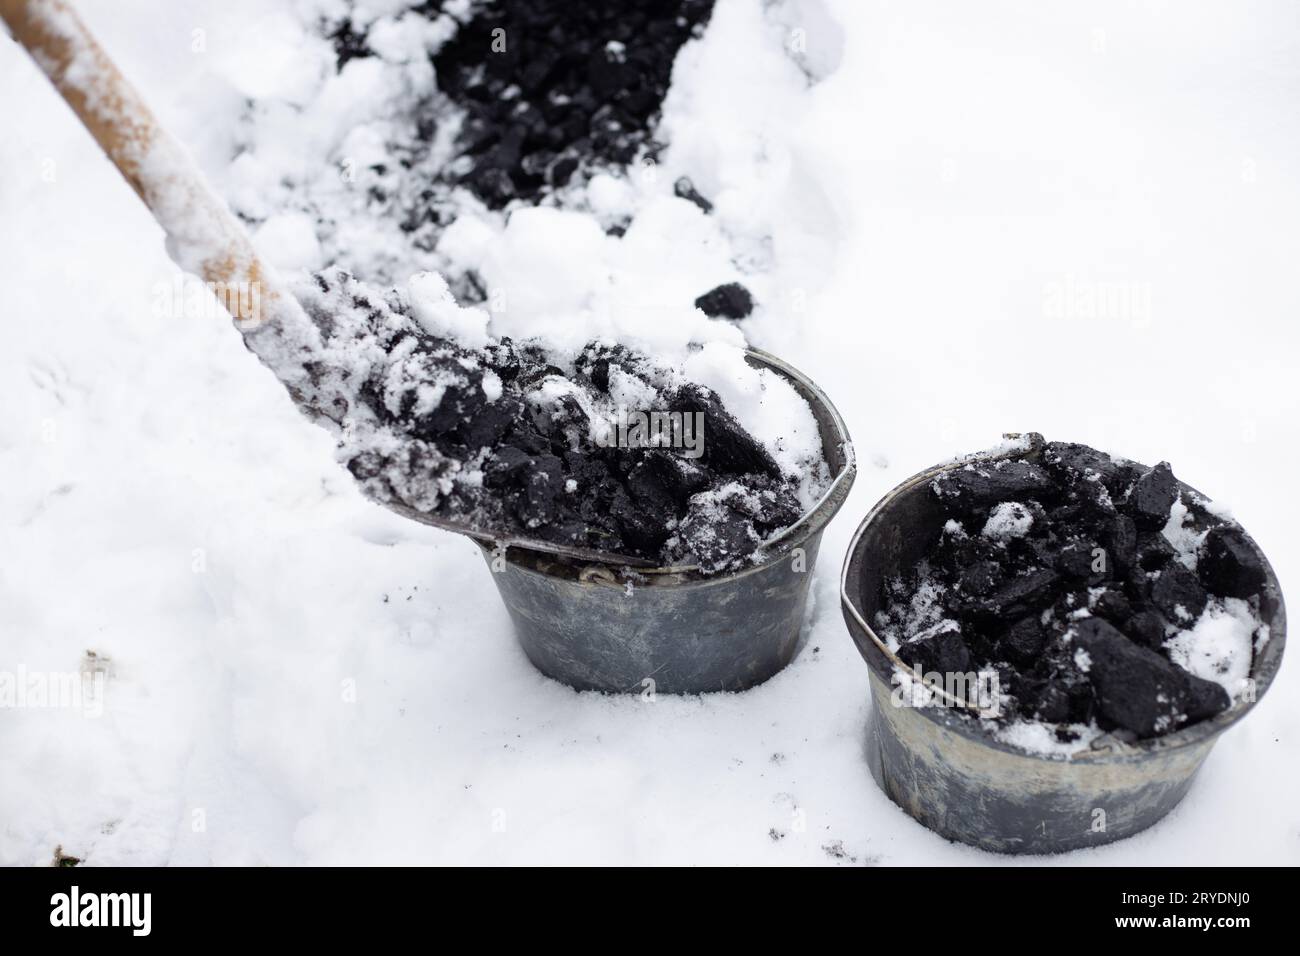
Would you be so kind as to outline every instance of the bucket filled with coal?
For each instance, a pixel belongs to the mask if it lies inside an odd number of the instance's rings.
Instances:
[[[405,289],[377,290],[338,270],[317,275],[296,293],[322,334],[301,389],[343,427],[337,453],[370,498],[414,520],[468,535],[479,542],[527,656],[542,672],[579,689],[679,693],[742,689],[767,679],[787,664],[798,647],[808,589],[823,529],[845,501],[856,471],[847,429],[830,401],[807,377],[772,355],[723,341],[690,342],[652,354],[602,338],[566,342],[491,336],[482,310],[459,307],[439,276],[416,276]],[[702,317],[690,314],[687,327],[698,328]]]
[[[1276,576],[1254,541],[1212,501],[1175,477],[1168,462],[1148,467],[1077,444],[1047,442],[1035,434],[1011,437],[1003,447],[930,468],[899,485],[871,510],[855,535],[843,569],[841,604],[850,633],[869,666],[872,703],[866,750],[870,772],[887,795],[920,823],[951,839],[999,852],[1043,854],[1114,842],[1154,824],[1178,804],[1220,734],[1250,711],[1275,677],[1285,645],[1285,609]]]
[[[483,542],[484,554],[527,656],[543,673],[576,688],[613,692],[684,693],[742,690],[772,677],[793,658],[804,622],[808,588],[824,528],[846,500],[855,474],[853,452],[845,426],[830,401],[808,378],[773,356],[751,349],[746,356],[751,367],[779,376],[807,406],[816,425],[817,454],[825,468],[808,498],[783,492],[780,466],[744,460],[755,453],[726,423],[713,439],[707,416],[703,424],[706,449],[714,439],[719,443],[689,468],[693,482],[683,487],[675,464],[648,483],[658,507],[636,519],[653,528],[648,543],[658,546],[659,563],[639,565],[527,548],[495,548]],[[743,469],[705,491],[689,491],[711,466]],[[631,482],[637,486],[639,465],[633,465]]]

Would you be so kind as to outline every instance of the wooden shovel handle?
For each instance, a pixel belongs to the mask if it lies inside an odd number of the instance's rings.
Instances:
[[[168,234],[168,251],[179,266],[203,279],[244,328],[293,305],[260,261],[244,228],[209,186],[189,155],[164,129],[65,0],[0,0],[0,15],[16,39],[26,49]]]

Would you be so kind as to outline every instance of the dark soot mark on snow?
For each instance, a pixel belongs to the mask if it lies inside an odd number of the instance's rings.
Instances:
[[[476,7],[472,16],[433,57],[440,92],[467,113],[458,146],[461,158],[448,180],[465,185],[493,209],[517,199],[534,204],[582,170],[603,165],[626,165],[644,151],[652,156],[658,149],[651,137],[679,47],[704,28],[712,9],[712,0],[621,0],[591,4],[562,0],[505,0]],[[368,54],[363,41],[346,22],[332,33],[340,69],[350,59]],[[411,210],[411,231],[437,210]],[[436,127],[431,117],[420,125],[419,138],[429,141]],[[415,11],[431,18],[440,14],[442,4],[429,3]]]
[[[1047,443],[1038,455],[944,473],[931,485],[949,517],[961,523],[965,534],[942,533],[926,557],[932,578],[947,589],[940,599],[943,614],[960,626],[902,643],[898,656],[925,672],[961,673],[992,666],[1013,701],[1003,714],[1059,724],[1096,722],[1102,728],[1146,739],[1222,712],[1231,702],[1222,686],[1192,675],[1173,662],[1164,646],[1169,630],[1190,626],[1212,596],[1251,598],[1264,586],[1264,570],[1240,529],[1185,501],[1201,528],[1214,525],[1200,548],[1195,572],[1186,568],[1162,533],[1179,490],[1167,462],[1150,469],[1077,444]],[[886,617],[901,630],[920,575],[916,569],[886,585]],[[1033,518],[1027,532],[1000,540],[980,534],[995,507],[1009,501],[1018,505],[1010,519]],[[1092,617],[1070,620],[1079,608],[1090,608]],[[1086,669],[1075,660],[1080,648],[1088,655]],[[1066,742],[1074,736],[1062,727],[1057,736]]]

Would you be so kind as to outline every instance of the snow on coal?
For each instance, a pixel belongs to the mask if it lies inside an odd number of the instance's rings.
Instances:
[[[736,396],[729,408],[714,389],[624,346],[594,340],[576,350],[489,336],[486,312],[458,306],[442,278],[429,272],[415,277],[405,289],[384,292],[336,270],[315,276],[297,292],[326,342],[307,368],[321,394],[337,396],[328,416],[344,424],[340,456],[371,497],[491,529],[509,529],[551,542],[655,560],[664,565],[696,565],[710,574],[753,560],[766,541],[796,521],[816,500],[830,480],[810,407],[776,373],[747,366],[742,348],[714,343],[706,349],[707,363],[685,362]],[[665,416],[674,427],[647,433],[635,416]]]
[[[1053,442],[1035,446],[1026,457],[974,462],[940,474],[929,485],[948,521],[918,564],[888,581],[877,626],[901,660],[920,671],[993,673],[1002,696],[998,720],[1007,740],[1049,739],[1055,752],[1080,749],[1105,731],[1138,740],[1165,734],[1223,711],[1246,689],[1255,640],[1266,638],[1257,603],[1265,571],[1239,526],[1219,517],[1180,485],[1166,461],[1150,468],[1077,444]],[[1024,734],[1025,724],[1046,725],[1051,734]]]

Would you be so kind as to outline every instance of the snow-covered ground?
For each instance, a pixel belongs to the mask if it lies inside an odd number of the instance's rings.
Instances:
[[[11,42],[0,42],[0,271],[7,342],[0,350],[0,673],[106,672],[98,699],[84,709],[0,709],[0,864],[49,862],[56,848],[91,863],[1015,863],[942,841],[907,818],[872,783],[862,759],[867,670],[844,630],[836,597],[837,568],[858,518],[891,486],[941,458],[992,444],[1003,431],[1037,430],[1149,462],[1168,459],[1180,477],[1226,504],[1268,553],[1284,587],[1300,579],[1300,8],[1286,0],[1248,3],[787,3],[779,15],[808,38],[806,63],[822,80],[795,98],[748,79],[764,58],[750,55],[756,3],[720,0],[712,26],[680,59],[668,113],[673,159],[716,194],[760,176],[783,176],[772,205],[748,212],[774,233],[771,267],[755,287],[766,307],[745,324],[750,339],[810,373],[836,401],[856,439],[861,467],[854,494],[830,527],[806,642],[795,663],[768,684],[737,696],[618,698],[579,694],[537,675],[514,642],[494,585],[470,542],[405,521],[366,502],[334,460],[332,441],[293,408],[236,333],[201,308],[178,308],[159,230],[45,81]],[[262,2],[84,0],[77,4],[124,69],[216,178],[241,95],[231,77],[293,63],[297,21]],[[1095,864],[1300,863],[1300,680],[1293,665],[1246,721],[1224,735],[1185,802],[1169,819],[1131,841],[1051,861]],[[738,132],[758,130],[775,164],[711,153],[691,118],[725,113]],[[730,84],[725,103],[693,108],[672,98]]]

